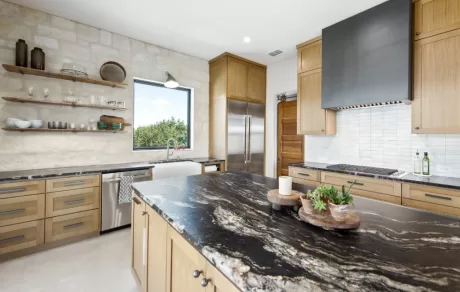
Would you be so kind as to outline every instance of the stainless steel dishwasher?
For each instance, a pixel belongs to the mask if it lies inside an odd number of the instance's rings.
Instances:
[[[119,204],[119,194],[121,178],[125,176],[133,176],[133,183],[152,180],[150,168],[144,170],[140,170],[121,172],[102,174],[102,199],[101,232],[106,232],[115,229],[126,227],[131,224],[131,207],[132,203],[127,203]]]

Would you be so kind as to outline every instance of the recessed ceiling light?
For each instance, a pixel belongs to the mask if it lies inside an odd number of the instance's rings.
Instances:
[[[243,41],[246,43],[252,42],[251,41],[250,37],[244,37]]]

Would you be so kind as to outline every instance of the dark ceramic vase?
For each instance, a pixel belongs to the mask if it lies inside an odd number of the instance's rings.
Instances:
[[[15,62],[16,66],[27,67],[28,65],[28,46],[24,40],[20,39],[18,39],[18,41],[16,43],[16,55]]]
[[[31,52],[31,68],[36,69],[43,70],[44,68],[44,54],[42,50],[42,49],[35,47]]]

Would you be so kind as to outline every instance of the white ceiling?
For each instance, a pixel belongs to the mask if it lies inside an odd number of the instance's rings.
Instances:
[[[207,60],[227,51],[264,64],[271,64],[296,55],[295,45],[320,35],[321,29],[381,3],[386,0],[286,0],[282,1],[268,0],[144,0],[9,0],[7,1],[42,11],[150,43]],[[275,57],[268,56],[267,53],[276,49],[282,49],[285,53]],[[252,41],[247,44],[242,41],[244,36],[249,36]]]

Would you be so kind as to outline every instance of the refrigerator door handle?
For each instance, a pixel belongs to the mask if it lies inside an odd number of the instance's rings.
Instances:
[[[248,138],[247,133],[247,124],[248,126],[247,119],[248,115],[244,115],[244,162],[246,165],[247,161],[247,142]]]
[[[248,115],[248,125],[247,146],[247,162],[250,163],[251,161],[251,130],[252,124],[251,126],[252,115]]]

